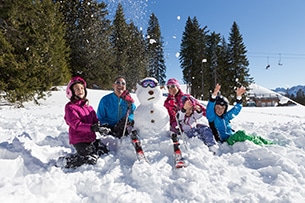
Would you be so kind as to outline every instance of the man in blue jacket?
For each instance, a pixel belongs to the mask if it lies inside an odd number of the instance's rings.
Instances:
[[[101,125],[111,128],[112,134],[116,137],[121,138],[123,135],[124,128],[126,129],[125,123],[127,117],[127,123],[130,124],[134,121],[134,111],[136,108],[134,101],[126,89],[126,79],[122,76],[118,76],[120,77],[115,78],[113,85],[113,92],[105,96],[100,100],[97,111],[97,115]]]
[[[241,131],[234,132],[231,127],[230,122],[234,117],[238,115],[242,108],[242,96],[246,91],[245,87],[236,88],[236,103],[232,109],[228,110],[228,101],[224,96],[218,95],[221,87],[219,84],[217,84],[212,94],[207,106],[206,115],[216,140],[222,142],[226,142],[230,145],[232,145],[236,142],[240,142],[248,140],[253,142],[259,145],[268,144],[272,144],[272,142],[265,139],[259,136],[247,135],[245,131],[239,130]]]

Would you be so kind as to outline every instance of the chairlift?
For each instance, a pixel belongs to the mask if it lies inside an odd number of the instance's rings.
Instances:
[[[284,65],[281,63],[281,54],[279,52],[279,58],[278,65],[280,66]]]
[[[270,67],[269,61],[269,57],[267,57],[267,62],[266,69],[269,69]]]

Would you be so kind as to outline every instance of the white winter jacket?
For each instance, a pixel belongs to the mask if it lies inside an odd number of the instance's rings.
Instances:
[[[183,131],[184,132],[188,132],[191,128],[195,128],[197,125],[198,124],[197,121],[198,120],[203,116],[202,112],[197,112],[196,110],[189,116],[184,115],[186,114],[186,113],[179,110],[176,115],[179,123]]]

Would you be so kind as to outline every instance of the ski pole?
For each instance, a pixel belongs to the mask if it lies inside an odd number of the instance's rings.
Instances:
[[[184,132],[182,132],[182,129],[181,129],[179,121],[177,115],[175,116],[176,118],[177,126],[180,134],[182,137],[184,145],[186,149],[187,151],[188,149],[186,143],[186,138],[185,140]]]
[[[124,136],[126,131],[128,119],[130,109],[128,107],[128,110],[126,114],[126,117],[123,131],[122,138]]]
[[[124,127],[121,139],[120,138],[120,143],[122,143],[122,139],[125,134],[127,126],[129,114],[130,114],[130,108],[132,107],[128,106],[128,111],[127,109],[126,117],[124,125]]]

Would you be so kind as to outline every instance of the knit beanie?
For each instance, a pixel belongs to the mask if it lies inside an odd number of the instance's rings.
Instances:
[[[180,90],[180,87],[179,82],[174,78],[172,78],[167,81],[167,85],[176,85]]]

